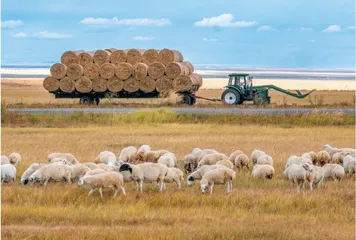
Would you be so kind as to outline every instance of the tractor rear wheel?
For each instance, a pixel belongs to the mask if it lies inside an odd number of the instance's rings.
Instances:
[[[240,104],[244,101],[241,98],[240,93],[234,89],[228,89],[224,91],[221,98],[225,103],[231,105],[236,104]]]
[[[93,104],[94,100],[92,97],[86,96],[82,96],[80,99],[80,104],[87,105]]]

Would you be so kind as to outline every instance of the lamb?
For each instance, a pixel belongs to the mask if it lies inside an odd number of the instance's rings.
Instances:
[[[126,163],[120,166],[120,172],[124,172],[126,171],[130,172],[131,177],[136,183],[136,189],[141,191],[142,193],[143,186],[143,182],[155,182],[159,183],[160,191],[162,191],[164,187],[164,179],[168,172],[168,167],[162,164],[156,163],[146,163],[134,165]]]
[[[317,154],[317,164],[320,164],[322,166],[328,163],[330,163],[331,159],[331,158],[328,152],[324,150],[323,151],[319,151]]]
[[[160,157],[159,158],[157,162],[158,163],[165,165],[170,168],[177,167],[177,160],[174,154],[169,152],[168,152],[164,154]]]
[[[52,162],[52,159],[61,158],[62,158],[66,159],[69,163],[74,164],[75,164],[79,163],[77,159],[70,153],[52,153],[48,155],[48,161],[51,162]]]
[[[266,153],[262,151],[258,150],[254,150],[253,152],[252,150],[251,157],[252,163],[255,165],[257,162],[258,158],[262,156],[262,155],[266,155]]]
[[[81,178],[89,171],[91,171],[91,169],[85,165],[81,164],[76,164],[72,166],[71,167],[71,179],[72,181],[76,181]]]
[[[103,173],[92,175],[87,175],[79,179],[78,185],[82,185],[84,184],[89,185],[91,189],[88,195],[88,197],[97,189],[99,188],[100,196],[101,199],[103,199],[102,188],[112,188],[116,191],[115,192],[113,197],[116,197],[119,190],[120,189],[122,190],[122,194],[125,196],[126,194],[124,186],[123,177],[121,173],[115,172],[105,172],[107,173]]]
[[[332,161],[331,162],[335,164],[343,164],[343,159],[344,157],[342,153],[340,152],[338,152],[334,154],[332,158]]]
[[[6,156],[1,156],[1,165],[6,164],[10,164],[10,161],[8,157]]]
[[[173,181],[176,182],[178,190],[179,189],[181,189],[181,181],[184,181],[184,175],[182,171],[180,169],[176,168],[168,168],[168,172],[164,179],[164,180],[166,183],[173,182]],[[165,190],[165,186],[164,184],[164,188]]]
[[[253,179],[259,178],[264,179],[272,179],[274,175],[275,171],[273,167],[274,166],[268,165],[255,165],[252,170],[252,174],[251,175]]]
[[[16,179],[16,167],[14,165],[10,164],[4,164],[0,166],[1,176],[1,183],[7,183],[14,182]]]
[[[200,185],[203,195],[207,190],[210,185],[210,195],[211,193],[212,195],[213,191],[214,184],[226,184],[227,186],[227,193],[230,193],[232,190],[232,181],[236,176],[236,172],[232,170],[225,167],[226,168],[219,168],[206,172],[200,182]]]
[[[287,180],[288,179],[291,183],[292,190],[293,189],[295,184],[297,188],[297,194],[301,193],[300,192],[300,190],[301,186],[304,192],[304,183],[307,178],[310,178],[310,173],[314,170],[309,166],[311,165],[306,164],[300,165],[296,164],[292,164],[286,169],[285,169],[283,173]]]
[[[20,154],[15,152],[13,154],[12,152],[9,156],[10,163],[16,166],[17,165],[21,163],[22,158]]]
[[[350,155],[347,153],[345,154],[348,154],[344,157],[343,158],[343,167],[345,171],[345,172],[347,175],[351,175],[355,173],[355,166],[356,162],[355,158],[354,158]]]
[[[235,166],[238,170],[244,168],[242,167],[247,167],[245,168],[249,169],[249,159],[247,155],[245,154],[240,154],[236,156],[234,160],[234,164]]]
[[[224,160],[219,161],[215,164],[218,165],[223,165],[230,169],[233,169],[234,165],[232,162],[226,159]]]
[[[116,157],[114,153],[109,151],[102,151],[104,152],[100,152],[98,156],[95,158],[94,162],[97,163],[102,163],[106,164],[110,166],[114,166],[117,165]]]
[[[272,157],[266,154],[262,155],[257,159],[256,165],[269,165],[273,166],[273,161]]]
[[[338,164],[325,164],[324,166],[323,164],[322,170],[325,181],[326,180],[330,178],[331,178],[336,182],[340,182],[344,176],[345,175],[345,171],[343,167]]]
[[[211,170],[219,168],[227,168],[223,165],[205,165],[199,168],[195,171],[191,173],[191,174],[187,176],[187,185],[189,186],[193,184],[196,179],[199,180],[201,180],[205,173]]]
[[[244,154],[241,150],[237,150],[233,152],[232,152],[229,157],[228,160],[232,162],[234,162],[235,159],[238,155],[243,154]]]
[[[122,163],[130,161],[131,158],[137,153],[137,149],[133,146],[129,146],[127,147],[122,149],[118,158],[119,163]]]
[[[22,174],[20,182],[23,186],[25,183],[25,181],[28,181],[28,179],[32,174],[33,173],[37,170],[43,166],[47,165],[45,164],[33,163],[25,170],[26,171]]]
[[[93,162],[83,162],[85,163],[80,163],[88,167],[92,170],[100,168],[97,166],[98,165]]]
[[[215,164],[219,161],[223,160],[227,160],[227,156],[225,154],[219,153],[212,153],[214,154],[209,154],[204,156],[198,163],[198,168],[204,165],[211,165]]]
[[[71,183],[71,178],[72,168],[69,166],[65,164],[58,162],[59,163],[55,163],[47,164],[40,168],[33,173],[31,175],[28,179],[28,180],[23,181],[25,185],[29,183],[39,182],[45,185],[46,186],[49,180],[60,181],[64,179],[66,179],[69,184]]]

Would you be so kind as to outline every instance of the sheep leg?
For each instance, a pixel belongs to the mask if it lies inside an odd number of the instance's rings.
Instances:
[[[180,180],[178,180],[176,181],[177,187],[180,191],[181,187],[181,183]]]
[[[125,197],[126,196],[126,192],[124,187],[121,187],[122,193]]]
[[[140,191],[142,194],[143,186],[143,180],[140,180],[139,187],[140,185]]]
[[[116,187],[115,192],[113,198],[115,198],[116,197],[118,193],[118,189]]]
[[[164,181],[160,180],[160,193],[163,189],[164,185]]]
[[[309,183],[310,189],[311,190],[313,190],[313,182],[311,182]]]
[[[49,180],[50,179],[46,179],[44,183],[44,186],[46,186]]]
[[[232,181],[230,181],[230,192],[232,192]]]
[[[214,193],[213,192],[214,183],[212,183],[210,187],[210,194]]]
[[[101,199],[103,199],[102,188],[101,186],[99,189],[99,191]]]
[[[136,185],[136,191],[140,190],[139,189],[139,182],[137,181],[135,181]]]
[[[89,197],[96,189],[97,188],[92,188],[89,193],[88,196]]]

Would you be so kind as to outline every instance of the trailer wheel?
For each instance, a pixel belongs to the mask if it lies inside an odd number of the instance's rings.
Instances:
[[[183,95],[184,103],[188,105],[192,105],[192,101],[191,97],[187,94],[185,94]]]
[[[189,97],[191,98],[191,104],[189,105],[193,105],[196,104],[196,97],[194,96]]]
[[[99,105],[100,101],[100,98],[95,98],[95,104],[98,105]]]
[[[80,99],[80,104],[86,105],[93,104],[93,98],[92,98],[88,96],[82,96]]]
[[[234,89],[228,89],[224,91],[221,98],[222,98],[222,102],[223,101],[227,104],[231,105],[236,104],[241,104],[241,97],[239,92]]]

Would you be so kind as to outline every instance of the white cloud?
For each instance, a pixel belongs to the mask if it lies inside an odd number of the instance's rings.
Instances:
[[[20,20],[8,20],[6,21],[1,21],[1,28],[16,28],[21,26],[25,24]]]
[[[313,40],[308,40],[309,43],[315,43],[316,41],[312,39]]]
[[[27,36],[27,34],[22,32],[18,32],[18,33],[12,35],[12,37],[21,38],[26,38]]]
[[[142,41],[149,41],[154,39],[154,37],[146,36],[137,36],[133,38],[133,40]]]
[[[341,31],[341,27],[338,25],[330,25],[330,26],[323,30],[323,32],[331,33],[332,32],[339,32]]]
[[[221,14],[221,15],[214,17],[208,18],[204,18],[201,20],[194,23],[194,26],[201,27],[251,27],[258,24],[258,22],[254,21],[244,21],[246,20],[241,21],[237,21],[233,22],[234,18],[235,17],[231,14]]]
[[[278,31],[276,29],[270,26],[266,25],[260,27],[256,30],[259,31]]]
[[[205,41],[213,41],[214,42],[219,40],[215,38],[209,38],[203,37],[202,40]]]
[[[159,19],[140,18],[132,19],[119,19],[116,17],[110,18],[112,19],[106,18],[94,18],[90,17],[82,20],[80,23],[93,26],[94,25],[105,25],[109,26],[116,25],[137,26],[152,26],[161,27],[172,24],[170,23],[172,22],[168,19],[163,18]]]
[[[72,35],[70,34],[61,34],[56,32],[42,31],[40,32],[34,32],[32,36],[36,38],[45,39],[59,39],[72,38]]]
[[[346,30],[356,30],[356,26],[349,26],[344,29]]]
[[[300,31],[305,32],[312,32],[313,30],[313,28],[306,28],[302,27],[301,29],[300,27]]]

